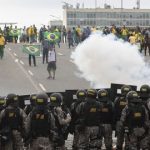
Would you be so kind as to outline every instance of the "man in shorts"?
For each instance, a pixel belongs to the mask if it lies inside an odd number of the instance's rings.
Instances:
[[[55,77],[56,65],[56,53],[54,45],[52,45],[49,51],[48,56],[48,63],[47,70],[49,74],[48,79],[51,79],[51,77],[54,81]]]

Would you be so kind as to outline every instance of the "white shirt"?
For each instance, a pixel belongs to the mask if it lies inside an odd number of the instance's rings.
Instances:
[[[49,50],[48,57],[48,62],[55,61],[56,61],[56,54],[54,50],[50,51]]]

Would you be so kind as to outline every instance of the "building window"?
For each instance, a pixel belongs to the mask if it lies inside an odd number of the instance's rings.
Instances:
[[[144,12],[143,15],[141,15],[143,18],[144,20],[146,15]]]
[[[116,18],[116,13],[114,11],[113,16],[113,18]]]
[[[146,20],[146,26],[149,26],[149,20]]]
[[[74,17],[74,13],[70,13],[70,18],[73,18]]]
[[[128,26],[129,25],[129,21],[126,21],[126,25]]]
[[[124,17],[125,16],[124,18],[126,19],[129,18],[129,13],[124,13]]]
[[[146,13],[146,18],[149,19],[150,14],[148,13]]]
[[[130,20],[129,25],[132,26],[132,22]]]
[[[76,15],[77,18],[80,18],[81,17],[81,13],[79,12],[77,12]]]
[[[102,18],[102,13],[101,12],[97,12],[96,15],[97,18]]]
[[[140,19],[139,24],[141,27],[142,25],[142,21]]]
[[[110,16],[110,14],[108,13],[106,13],[107,18],[111,17]]]
[[[140,18],[140,14],[138,13],[136,14],[135,12],[135,18],[138,19]]]
[[[82,18],[84,18],[84,13],[82,11],[80,14],[81,19]]]
[[[104,26],[104,20],[99,20],[99,23],[97,23],[101,26]]]
[[[120,14],[118,13],[116,13],[116,17],[119,18],[120,18]]]
[[[136,26],[139,26],[140,24],[140,22],[138,20],[136,23]]]
[[[123,20],[124,19],[126,18],[126,14],[124,12],[122,15]]]
[[[70,18],[71,17],[69,12],[68,14],[67,12],[67,18]]]
[[[87,13],[87,18],[90,18],[90,13]]]

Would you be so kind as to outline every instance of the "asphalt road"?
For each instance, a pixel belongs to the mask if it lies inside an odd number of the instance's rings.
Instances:
[[[23,53],[22,50],[22,44],[18,43],[19,44],[8,43],[6,46],[5,50],[4,59],[0,61],[0,95],[4,96],[12,92],[20,95],[24,95],[28,94],[35,93],[42,91],[51,92],[62,92],[66,90],[73,89],[77,89],[88,88],[90,87],[90,83],[86,81],[78,76],[77,77],[77,72],[78,72],[77,68],[73,63],[70,57],[71,53],[74,49],[68,49],[67,45],[62,43],[60,48],[59,49],[56,45],[57,57],[57,62],[56,79],[54,80],[50,79],[52,80],[47,79],[48,75],[47,68],[47,64],[42,64],[42,57],[36,57],[37,65],[36,67],[32,66],[30,67],[28,63],[28,55]]]
[[[65,44],[61,43],[61,49],[56,46],[57,58],[57,62],[56,79],[54,80],[50,79],[52,80],[47,79],[48,75],[47,68],[47,64],[42,64],[42,56],[40,57],[36,57],[37,65],[35,68],[32,64],[31,68],[28,63],[28,55],[23,53],[22,50],[22,44],[20,43],[17,44],[9,43],[6,46],[3,60],[0,60],[0,95],[3,96],[7,95],[9,93],[15,93],[21,95],[26,95],[39,92],[41,91],[52,92],[62,92],[66,90],[75,89],[82,89],[88,88],[90,87],[90,83],[84,79],[79,77],[77,74],[78,74],[78,69],[73,63],[70,57],[71,54],[74,49],[68,49],[68,48],[67,44]],[[143,59],[150,64],[150,56],[147,56]]]

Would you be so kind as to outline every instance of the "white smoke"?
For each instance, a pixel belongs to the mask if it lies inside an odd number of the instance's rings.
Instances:
[[[84,78],[89,81],[90,81],[91,85],[95,87],[96,88],[106,87],[110,87],[110,83],[137,85],[141,86],[143,84],[149,84],[150,80],[150,70],[147,65],[144,61],[144,57],[141,56],[138,50],[138,46],[133,46],[128,43],[116,38],[115,36],[111,35],[105,36],[101,34],[103,33],[95,33],[97,34],[93,34],[87,39],[82,43],[78,45],[74,52],[72,53],[71,57],[78,68],[80,72],[79,71],[80,76]]]

